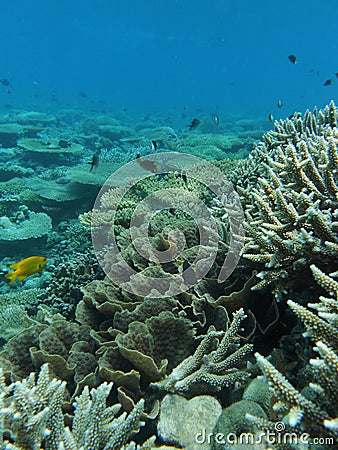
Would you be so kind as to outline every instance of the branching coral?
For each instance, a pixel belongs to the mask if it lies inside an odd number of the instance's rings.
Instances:
[[[338,439],[338,357],[337,353],[338,345],[337,311],[338,307],[338,291],[336,282],[332,277],[328,276],[312,264],[311,269],[317,282],[332,295],[334,289],[335,298],[320,297],[320,303],[307,305],[316,310],[317,314],[313,313],[307,308],[289,300],[288,305],[304,324],[306,329],[305,335],[315,341],[314,351],[318,353],[318,357],[309,360],[309,370],[312,375],[312,379],[308,386],[300,392],[265,358],[256,352],[256,359],[266,378],[273,393],[278,399],[273,408],[278,419],[283,421],[287,426],[286,431],[300,434],[306,432],[312,437],[324,437]],[[249,419],[264,429],[275,430],[275,423],[264,420],[250,415]]]
[[[248,239],[242,253],[245,258],[256,263],[265,265],[265,269],[257,275],[261,280],[253,289],[260,289],[272,285],[277,287],[275,293],[279,296],[298,271],[303,271],[311,264],[319,261],[323,264],[337,265],[338,238],[336,234],[338,227],[338,149],[337,110],[333,102],[322,111],[306,112],[303,118],[299,113],[284,121],[275,122],[275,131],[268,132],[263,138],[265,142],[260,143],[253,153],[250,162],[243,164],[242,170],[238,170],[235,181],[244,203],[247,207],[246,216],[246,228]],[[245,179],[245,174],[249,175],[252,168],[259,182]]]
[[[35,450],[42,447],[48,450],[112,450],[121,448],[133,434],[137,433],[143,424],[140,419],[144,409],[144,401],[140,400],[128,416],[124,413],[116,417],[122,405],[116,404],[107,407],[107,399],[112,387],[112,383],[102,383],[96,390],[85,387],[81,395],[75,399],[73,406],[75,410],[71,427],[65,427],[62,405],[65,391],[66,382],[50,377],[48,364],[44,364],[36,381],[34,372],[30,374],[28,378],[6,386],[4,377],[1,373],[0,386],[0,410],[2,437],[2,441],[6,448],[31,450]]]
[[[217,332],[211,328],[208,333],[203,339],[194,353],[179,364],[164,381],[157,383],[159,387],[170,392],[183,393],[192,396],[194,392],[205,393],[218,391],[223,388],[232,386],[238,383],[243,383],[249,376],[249,372],[244,369],[240,369],[245,363],[249,354],[252,350],[252,344],[239,345],[240,339],[239,334],[241,323],[246,317],[242,308],[234,314],[233,319],[228,329],[225,333]]]

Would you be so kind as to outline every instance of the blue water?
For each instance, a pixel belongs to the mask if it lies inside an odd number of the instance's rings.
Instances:
[[[0,109],[5,105],[37,109],[77,106],[86,109],[104,108],[112,112],[127,108],[129,112],[181,111],[184,106],[209,111],[222,111],[255,117],[272,113],[283,117],[296,110],[302,111],[315,105],[322,106],[337,97],[338,81],[335,75],[338,70],[338,2],[334,0],[288,0],[281,2],[266,0],[131,0],[127,1],[105,0],[3,0],[1,4],[0,28],[1,50],[0,78],[8,78],[13,84],[9,94],[4,86],[0,85]],[[292,66],[287,57],[291,53],[296,55],[298,63]],[[284,108],[280,113],[276,107],[279,98],[283,100]],[[324,88],[323,83],[331,77],[334,84]]]

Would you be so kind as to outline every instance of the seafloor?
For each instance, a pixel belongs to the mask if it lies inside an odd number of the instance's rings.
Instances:
[[[194,449],[267,448],[338,448],[338,279],[338,145],[337,110],[333,101],[323,109],[294,114],[274,122],[267,133],[268,120],[208,114],[198,111],[134,117],[125,111],[115,115],[70,109],[49,113],[13,109],[0,115],[0,315],[1,354],[0,407],[2,449],[88,450],[178,448]],[[163,263],[150,254],[131,219],[141,205],[143,216],[149,218],[146,229],[152,249],[175,255]],[[146,175],[126,189],[114,172],[134,160]],[[211,243],[204,244],[207,253],[199,254],[201,229],[217,240],[214,257],[202,278],[196,275],[202,265],[204,270]],[[136,274],[161,280],[158,290],[145,281],[141,291],[133,276],[125,283],[123,260]],[[232,183],[239,203],[224,208],[224,178]],[[92,242],[98,230],[115,239],[115,248],[97,248]],[[48,258],[46,266],[35,270],[21,262],[34,255]],[[176,229],[185,235],[185,247],[177,254],[172,239]],[[202,158],[190,169],[179,165],[184,154]],[[149,213],[144,199],[156,193],[157,214]],[[202,220],[202,229],[195,223],[203,204],[212,218]],[[173,290],[171,281],[182,275],[188,289]],[[225,260],[234,262],[228,277],[220,277]],[[15,271],[23,277],[11,283],[4,275]],[[167,153],[171,165],[168,171],[163,168]],[[99,208],[92,209],[100,191]],[[185,270],[195,277],[186,281]],[[165,208],[164,193],[170,204]]]

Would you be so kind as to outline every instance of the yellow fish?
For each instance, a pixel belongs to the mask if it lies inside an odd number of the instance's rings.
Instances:
[[[11,265],[10,267],[13,271],[4,276],[9,279],[12,284],[18,277],[20,281],[33,274],[40,272],[45,266],[48,260],[46,257],[40,256],[31,256]]]

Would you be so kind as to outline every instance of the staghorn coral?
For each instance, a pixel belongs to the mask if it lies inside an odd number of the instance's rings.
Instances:
[[[337,252],[338,240],[336,233],[338,226],[337,218],[338,214],[338,151],[337,110],[333,102],[322,111],[306,112],[303,117],[296,113],[290,120],[275,122],[275,131],[271,131],[263,137],[264,141],[257,146],[248,162],[242,164],[233,177],[246,208],[246,221],[245,225],[248,237],[242,253],[245,258],[258,265],[264,264],[264,269],[257,276],[261,279],[253,289],[257,290],[271,286],[275,287],[275,293],[278,297],[288,287],[301,271],[306,272],[311,262],[333,266],[338,264]]]
[[[239,369],[246,360],[252,349],[252,344],[239,345],[240,339],[239,334],[241,323],[246,317],[242,308],[233,314],[233,319],[227,331],[223,333],[211,328],[208,333],[202,340],[194,353],[179,364],[165,380],[153,385],[170,392],[192,395],[196,392],[201,393],[217,392],[224,388],[232,386],[238,383],[243,383],[249,376],[248,370],[243,369]]]
[[[2,442],[7,443],[13,440],[18,448],[23,448],[27,450],[33,450],[38,449],[46,436],[48,436],[48,440],[57,439],[57,426],[54,424],[50,434],[47,425],[51,417],[55,417],[55,412],[61,409],[61,404],[66,383],[56,379],[50,380],[48,365],[45,365],[41,370],[36,382],[35,379],[35,373],[31,373],[28,378],[16,382],[9,386],[6,386],[4,377],[1,370],[1,401],[0,412],[2,425],[0,429],[9,431],[9,441],[2,434]],[[50,449],[57,447],[51,445]]]
[[[104,277],[102,270],[92,250],[88,250],[77,254],[77,256],[55,265],[49,265],[48,270],[52,272],[52,276],[46,288],[38,296],[36,306],[42,304],[50,307],[55,311],[59,312],[67,318],[74,316],[74,311],[77,304],[82,298],[81,287],[92,280],[99,280]]]
[[[101,449],[110,450],[118,449],[128,442],[129,438],[138,431],[143,424],[140,419],[144,408],[144,401],[140,399],[128,416],[124,413],[116,417],[122,405],[116,404],[107,407],[107,399],[112,387],[112,383],[103,383],[96,389],[85,388],[80,396],[76,397],[74,403],[74,415],[71,426],[65,427],[62,405],[66,382],[50,377],[48,364],[44,364],[36,381],[34,372],[27,378],[6,386],[4,377],[1,372],[0,387],[0,403],[1,429],[6,431],[2,436],[2,441],[6,448],[33,450],[43,447],[47,450],[97,450]]]
[[[20,241],[34,238],[38,238],[47,235],[52,228],[51,218],[46,213],[38,213],[28,210],[28,208],[23,206],[19,207],[15,218],[4,216],[0,217],[0,241]]]
[[[286,431],[300,434],[306,432],[312,437],[320,437],[338,439],[338,428],[337,424],[338,416],[338,357],[337,353],[338,345],[338,332],[336,314],[338,307],[338,286],[333,278],[324,273],[313,264],[311,270],[315,279],[334,298],[319,297],[319,303],[309,304],[307,308],[289,300],[287,302],[292,311],[299,317],[304,324],[306,329],[304,336],[309,337],[315,342],[314,351],[319,355],[309,361],[308,371],[311,375],[311,382],[300,392],[265,358],[257,352],[255,355],[258,363],[265,376],[274,395],[278,400],[273,407],[274,412],[277,416],[277,420],[282,420],[286,425]],[[273,430],[275,423],[249,415],[248,419],[256,424],[260,428]],[[316,313],[311,312],[308,307],[314,309]]]

